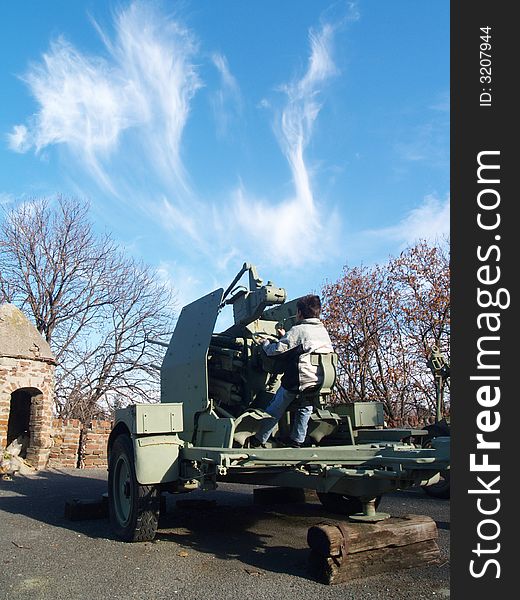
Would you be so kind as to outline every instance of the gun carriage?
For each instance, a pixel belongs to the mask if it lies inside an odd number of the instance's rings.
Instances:
[[[282,447],[277,441],[287,434],[291,418],[291,409],[283,417],[266,448],[249,448],[248,440],[268,417],[265,408],[280,386],[282,366],[263,352],[261,341],[276,337],[277,328],[289,329],[295,323],[297,299],[287,302],[285,290],[261,279],[255,267],[246,263],[226,290],[218,289],[188,305],[182,309],[161,367],[161,401],[157,404],[137,404],[118,410],[108,444],[109,466],[109,510],[112,527],[117,535],[127,541],[153,540],[157,527],[161,492],[181,493],[197,489],[212,490],[221,482],[315,489],[325,508],[372,522],[389,516],[376,510],[382,493],[433,483],[449,464],[449,437],[435,437],[427,448],[422,447],[421,438],[428,432],[414,429],[383,429],[382,403],[360,403],[330,406],[330,397],[335,378],[336,354],[313,355],[312,359],[323,373],[322,384],[294,401],[315,404],[308,430],[309,446],[301,448]],[[214,332],[217,317],[228,305],[233,309],[233,324],[222,332]],[[247,275],[248,285],[238,285]]]

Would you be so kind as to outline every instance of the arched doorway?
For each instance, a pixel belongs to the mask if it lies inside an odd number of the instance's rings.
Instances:
[[[20,452],[20,457],[25,458],[27,453],[27,449],[30,443],[31,431],[31,413],[32,399],[42,393],[36,388],[21,388],[11,393],[10,407],[7,432],[7,447],[14,441],[18,439],[22,444],[22,448]]]

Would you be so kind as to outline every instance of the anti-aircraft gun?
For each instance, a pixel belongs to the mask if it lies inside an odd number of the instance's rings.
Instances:
[[[437,437],[427,449],[409,442],[417,432],[384,430],[381,403],[356,403],[341,414],[327,404],[335,380],[336,354],[312,354],[311,359],[322,373],[322,383],[302,397],[298,395],[265,448],[249,448],[249,439],[270,416],[264,410],[279,387],[283,366],[263,352],[263,339],[276,339],[277,328],[289,329],[296,322],[296,300],[287,301],[285,290],[261,279],[254,266],[246,263],[226,290],[221,288],[183,307],[161,365],[161,402],[157,404],[136,404],[116,411],[115,423],[108,442],[109,500],[110,521],[115,533],[126,542],[152,540],[157,530],[161,492],[181,493],[197,489],[210,490],[223,482],[315,489],[324,506],[361,520],[376,521],[390,516],[376,511],[381,495],[386,492],[422,485],[434,480],[449,465],[449,439]],[[277,441],[288,433],[292,408],[299,402],[316,406],[308,430],[308,444],[301,448],[286,448]],[[214,333],[217,317],[228,305],[233,308],[233,324],[220,333]],[[239,284],[248,275],[247,285]]]

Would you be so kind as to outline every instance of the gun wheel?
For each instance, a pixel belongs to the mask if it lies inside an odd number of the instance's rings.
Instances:
[[[134,453],[131,439],[126,435],[120,435],[115,439],[110,453],[108,475],[109,501],[109,516],[114,533],[125,541],[132,542],[153,540],[157,531],[160,506],[160,497],[159,490],[156,486],[142,485],[137,482],[135,472]]]
[[[326,510],[333,513],[348,516],[363,512],[363,504],[360,498],[331,492],[317,492],[317,495],[321,503]],[[375,502],[375,508],[377,508],[381,501],[381,496],[377,496]]]

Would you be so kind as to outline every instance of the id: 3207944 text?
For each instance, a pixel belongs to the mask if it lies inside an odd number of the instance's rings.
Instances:
[[[492,60],[491,27],[488,26],[480,28],[480,76],[481,92],[479,98],[479,103],[481,107],[490,107],[492,102]]]

